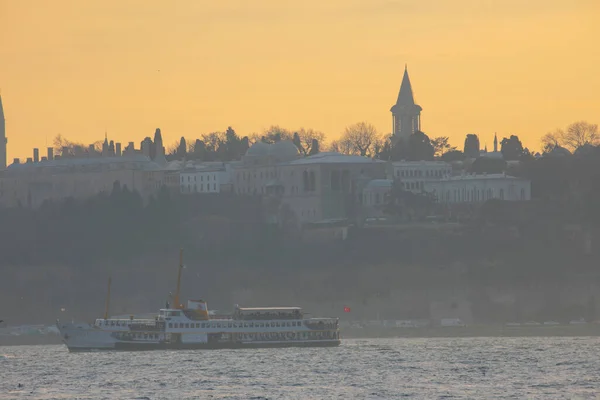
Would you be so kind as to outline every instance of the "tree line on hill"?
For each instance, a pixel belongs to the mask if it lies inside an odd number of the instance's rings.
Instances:
[[[383,135],[371,124],[366,122],[359,122],[346,127],[341,136],[327,145],[325,134],[320,131],[302,128],[297,130],[291,130],[275,125],[264,130],[261,134],[255,133],[242,137],[231,126],[222,132],[211,132],[191,140],[184,137],[166,149],[167,160],[228,161],[240,160],[251,145],[259,141],[266,143],[274,143],[281,140],[289,140],[293,142],[302,156],[309,156],[324,151],[333,151],[349,155],[356,155],[392,161],[406,160],[411,161],[424,161],[439,160],[449,162],[480,159],[481,153],[481,146],[478,135],[471,133],[466,135],[462,151],[451,144],[447,135],[431,138],[422,131],[415,132],[406,140],[395,140],[391,134]],[[579,121],[569,125],[564,129],[559,129],[542,136],[542,154],[559,151],[573,153],[581,149],[600,145],[600,135],[597,125]],[[516,161],[533,158],[533,152],[523,145],[518,136],[512,134],[501,139],[499,143],[502,157],[505,161]],[[56,154],[60,154],[64,148],[71,149],[78,146],[85,149],[84,144],[73,142],[59,135],[54,140]],[[147,136],[140,144],[149,146],[152,158],[156,152],[155,145],[161,130],[157,129],[154,140]],[[480,163],[490,164],[493,171],[503,168],[500,161],[479,160]],[[475,164],[474,172],[487,169]],[[101,143],[97,142],[93,145],[99,150]]]

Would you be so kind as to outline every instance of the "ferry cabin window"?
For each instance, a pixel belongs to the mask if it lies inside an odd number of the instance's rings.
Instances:
[[[172,322],[171,324],[170,322],[168,325],[169,328],[172,328],[173,326]]]
[[[185,326],[185,328],[189,328],[189,323],[186,323]]]
[[[206,323],[202,323],[201,326],[203,328],[207,327],[206,326]]]

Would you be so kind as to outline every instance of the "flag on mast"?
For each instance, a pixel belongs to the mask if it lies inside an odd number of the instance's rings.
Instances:
[[[345,313],[349,313],[351,311],[350,307],[346,306],[344,306],[344,311]]]

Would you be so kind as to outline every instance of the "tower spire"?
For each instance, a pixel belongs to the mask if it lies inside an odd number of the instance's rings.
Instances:
[[[494,143],[493,141],[494,148],[494,152],[497,152],[498,150],[498,144],[497,135],[495,131],[494,138]]]
[[[411,84],[407,69],[407,65],[405,63],[405,69],[401,85],[396,104],[402,106],[407,106],[414,105],[415,103]]]

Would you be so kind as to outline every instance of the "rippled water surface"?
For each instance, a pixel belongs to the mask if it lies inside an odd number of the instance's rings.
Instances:
[[[323,349],[283,349],[245,350],[70,353],[62,346],[34,346],[0,347],[0,398],[17,399],[308,399],[483,398],[538,398],[543,399],[566,398],[595,398],[600,392],[600,338],[478,338],[438,339],[393,339],[345,340],[339,348]]]

